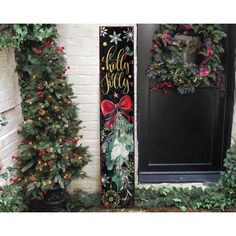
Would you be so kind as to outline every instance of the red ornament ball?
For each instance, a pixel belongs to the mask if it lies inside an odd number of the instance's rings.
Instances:
[[[78,157],[78,154],[77,153],[73,153],[72,156],[74,158]]]
[[[38,151],[38,155],[41,156],[42,156],[43,152],[44,151],[39,150],[41,151]]]
[[[39,98],[43,98],[44,96],[42,92],[38,92],[37,94]]]
[[[38,51],[38,55],[41,56],[43,52],[40,48]]]

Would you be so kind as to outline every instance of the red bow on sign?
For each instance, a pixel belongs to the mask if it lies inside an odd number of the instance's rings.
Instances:
[[[108,100],[103,100],[101,103],[101,109],[104,116],[112,115],[112,118],[106,122],[105,127],[109,129],[110,129],[111,125],[113,125],[115,121],[117,115],[117,111],[119,108],[121,112],[130,122],[130,116],[126,114],[127,111],[131,111],[133,104],[132,99],[127,94],[120,99],[119,103],[115,104],[112,101]]]

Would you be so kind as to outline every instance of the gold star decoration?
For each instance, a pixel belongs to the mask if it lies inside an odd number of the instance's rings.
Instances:
[[[103,46],[107,46],[107,42],[103,42]]]

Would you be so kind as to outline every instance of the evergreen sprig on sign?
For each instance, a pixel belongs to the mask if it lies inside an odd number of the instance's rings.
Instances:
[[[133,186],[132,181],[132,173],[133,167],[131,162],[129,159],[129,155],[134,152],[134,148],[133,125],[119,112],[118,112],[114,123],[109,131],[109,133],[103,141],[102,146],[102,151],[104,155],[105,164],[107,168],[107,170],[111,173],[109,177],[103,176],[103,185],[110,185],[115,186],[116,191],[121,194],[124,202],[127,202],[132,195]],[[106,132],[106,129],[103,130]]]

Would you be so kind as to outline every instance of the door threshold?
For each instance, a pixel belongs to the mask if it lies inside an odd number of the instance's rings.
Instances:
[[[140,184],[147,183],[176,183],[205,182],[214,182],[218,181],[221,172],[219,171],[209,171],[207,172],[139,172],[139,182]]]

